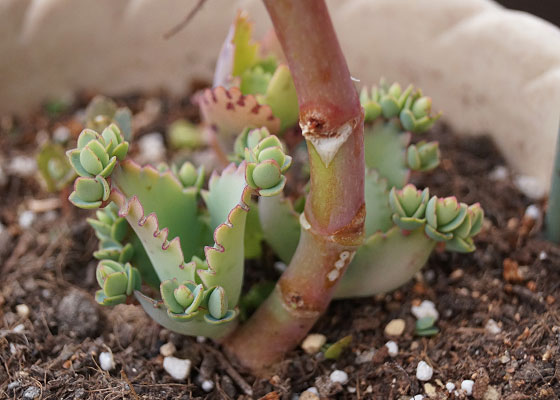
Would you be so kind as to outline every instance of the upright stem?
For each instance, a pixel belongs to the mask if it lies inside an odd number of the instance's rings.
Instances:
[[[363,112],[335,33],[324,0],[264,0],[290,67],[297,91],[300,108],[300,124],[308,145],[311,173],[311,188],[301,220],[302,233],[297,250],[288,268],[278,282],[274,291],[245,325],[239,328],[225,343],[225,348],[243,364],[256,372],[261,372],[267,367],[280,360],[286,352],[298,345],[327,307],[332,298],[336,286],[362,241],[365,214],[364,185]]]
[[[556,148],[555,164],[553,170],[550,193],[549,197],[547,213],[546,214],[546,237],[551,241],[560,244],[560,130],[559,130]]]

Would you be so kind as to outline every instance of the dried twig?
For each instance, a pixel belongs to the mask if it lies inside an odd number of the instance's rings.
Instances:
[[[223,354],[219,351],[211,347],[212,346],[204,345],[205,350],[212,352],[218,359],[220,365],[226,372],[237,384],[243,391],[246,395],[251,396],[253,395],[253,391],[251,387],[237,371],[229,362]]]
[[[206,0],[198,0],[197,4],[194,6],[185,18],[166,33],[164,35],[164,39],[169,39],[183,29],[191,20],[195,16],[198,11],[200,11]]]

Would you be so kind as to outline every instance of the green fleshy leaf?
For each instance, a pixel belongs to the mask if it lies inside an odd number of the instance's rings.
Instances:
[[[352,335],[348,335],[340,339],[336,342],[328,347],[324,352],[324,358],[329,359],[337,360],[345,349],[349,347],[352,341]]]
[[[259,217],[258,208],[257,203],[251,200],[250,207],[247,217],[246,224],[244,245],[245,257],[247,259],[254,259],[260,257],[262,253],[262,242],[264,238]]]
[[[92,175],[98,175],[104,168],[103,164],[95,152],[90,148],[86,146],[85,148],[80,151],[80,163],[87,172]],[[89,143],[96,143],[96,141],[93,141]]]
[[[273,196],[260,198],[258,205],[261,224],[265,240],[283,262],[289,263],[295,251],[299,241],[300,233],[299,213],[295,212],[290,200],[284,198],[282,194]]]
[[[75,177],[75,173],[65,154],[63,147],[59,145],[48,142],[42,146],[37,158],[37,165],[39,171],[48,191],[52,192],[60,190],[72,182]]]
[[[277,185],[281,177],[281,173],[278,164],[273,160],[266,160],[256,165],[253,171],[253,180],[257,187],[257,188],[268,189]]]
[[[245,162],[238,167],[232,164],[223,171],[221,177],[214,173],[209,182],[209,190],[203,195],[210,215],[211,227],[215,230],[214,234],[215,246],[205,250],[209,270],[198,270],[198,275],[206,287],[222,286],[227,294],[230,307],[235,307],[238,302],[242,286],[244,259],[244,235],[251,192],[245,181]]]
[[[399,127],[393,123],[378,123],[371,127],[366,127],[364,134],[365,158],[366,166],[370,169],[375,169],[379,173],[380,177],[387,179],[388,187],[402,188],[406,184],[409,175],[409,171],[406,165],[406,151],[411,135],[401,132]]]
[[[271,79],[265,94],[262,98],[262,102],[270,106],[274,115],[280,119],[281,123],[280,130],[283,131],[287,128],[295,125],[299,118],[299,108],[295,86],[289,68],[285,65],[279,65]]]
[[[160,286],[160,293],[163,301],[168,310],[173,313],[178,314],[185,312],[185,308],[176,300],[174,292],[179,286],[177,279],[171,279],[163,281]]]
[[[100,304],[100,305],[109,306],[116,306],[116,305],[125,303],[126,301],[127,296],[123,294],[124,295],[118,295],[110,297],[106,296],[106,294],[102,291],[104,290],[98,290],[96,293],[95,298],[96,302]]]
[[[106,277],[104,282],[103,289],[105,293],[108,297],[112,297],[126,293],[127,286],[128,280],[127,276],[125,272],[116,272],[111,274]]]
[[[169,316],[165,307],[162,302],[156,301],[141,293],[137,290],[134,294],[148,315],[158,323],[168,330],[181,334],[191,336],[205,336],[214,339],[218,339],[226,336],[234,330],[237,325],[236,319],[237,313],[230,319],[219,324],[209,323],[206,318],[207,314],[199,313],[189,320],[185,321],[174,319]]]
[[[373,170],[366,170],[365,181],[365,197],[366,209],[365,232],[367,237],[379,231],[385,232],[392,227],[391,218],[392,211],[389,206],[387,187],[386,180],[380,179],[378,173]]]
[[[124,107],[116,110],[116,111],[113,117],[113,121],[117,124],[121,131],[123,136],[124,140],[129,141],[132,139],[132,113],[128,108]]]
[[[452,233],[444,233],[439,231],[428,224],[426,224],[424,228],[425,233],[433,240],[438,242],[442,242],[450,240],[454,237]]]
[[[112,175],[113,183],[119,190],[113,192],[112,200],[121,208],[121,214],[126,218],[145,248],[160,281],[176,278],[180,281],[194,280],[194,265],[184,263],[189,260],[195,255],[202,256],[202,250],[205,244],[211,243],[210,231],[199,215],[198,206],[197,191],[184,190],[177,178],[169,171],[162,173],[149,166],[142,169],[130,161],[123,161]],[[174,238],[170,242],[167,238]],[[163,197],[166,201],[162,202]],[[143,278],[144,274],[141,268]]]
[[[70,194],[69,199],[69,201],[74,205],[79,208],[86,209],[94,209],[99,208],[102,204],[102,200],[90,202],[82,200],[77,194],[75,190]]]
[[[174,296],[176,300],[183,308],[184,309],[190,306],[192,303],[194,299],[193,293],[191,291],[187,286],[183,285],[179,285],[174,291]]]
[[[195,149],[204,145],[203,132],[195,125],[183,119],[180,119],[173,122],[167,129],[167,137],[170,144],[173,149]]]
[[[232,40],[232,44],[234,45],[234,52],[232,74],[234,76],[241,76],[246,70],[254,65],[258,59],[259,44],[252,41],[252,34],[253,26],[249,21],[246,14],[239,12],[234,23],[234,32]]]
[[[213,290],[209,298],[208,303],[208,310],[210,314],[213,318],[217,320],[222,319],[226,315],[228,308],[228,301],[227,296],[223,288],[219,286]]]
[[[473,252],[476,248],[472,239],[473,238],[462,238],[458,236],[454,236],[452,239],[446,242],[445,247],[446,250],[461,253],[466,253]]]
[[[272,75],[268,72],[265,72],[262,67],[257,65],[253,68],[245,70],[242,75],[241,78],[240,90],[244,95],[249,94],[264,94],[268,86]]]
[[[228,310],[224,315],[222,318],[218,319],[214,318],[213,316],[209,314],[205,314],[204,317],[205,322],[206,322],[211,325],[219,325],[227,323],[233,321],[238,315],[239,314],[237,310]]]
[[[363,245],[359,248],[354,257],[335,292],[335,298],[345,298],[371,296],[375,294],[389,292],[408,282],[424,265],[435,246],[435,242],[426,237],[422,228],[404,235],[398,227],[394,227],[385,234],[378,233],[368,237]]]
[[[81,150],[90,142],[96,140],[98,140],[100,136],[97,132],[91,129],[83,129],[78,138],[77,145],[77,149]]]
[[[75,191],[82,201],[87,202],[95,202],[103,199],[104,195],[104,188],[101,182],[94,178],[80,177],[76,179],[74,187]]]
[[[280,178],[280,182],[276,185],[270,188],[264,189],[259,189],[258,192],[260,196],[265,197],[275,196],[281,193],[282,193],[286,183],[286,177],[282,175]]]

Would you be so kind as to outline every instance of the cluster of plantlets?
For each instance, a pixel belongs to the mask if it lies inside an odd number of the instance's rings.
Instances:
[[[168,329],[186,335],[208,336],[222,342],[227,351],[248,367],[258,372],[277,361],[305,336],[333,298],[367,296],[401,287],[422,267],[438,243],[450,251],[473,252],[473,238],[481,229],[484,213],[478,204],[469,206],[452,197],[439,198],[408,183],[411,171],[430,171],[439,164],[438,143],[421,141],[411,145],[411,136],[428,130],[440,115],[431,116],[431,100],[411,86],[404,90],[396,83],[366,90],[358,97],[334,33],[324,1],[265,1],[290,69],[271,50],[274,46],[252,41],[251,26],[243,15],[237,17],[219,57],[214,87],[197,95],[205,129],[223,160],[232,161],[222,172],[213,172],[204,190],[205,172],[188,162],[177,166],[140,166],[127,158],[128,142],[121,123],[111,111],[91,120],[103,122],[97,130],[91,125],[80,134],[76,148],[67,154],[77,175],[70,201],[80,208],[99,208],[96,219],[89,220],[99,239],[97,279],[101,288],[95,298],[104,305],[120,304],[133,295],[153,319]],[[257,255],[261,245],[269,246],[288,266],[274,287],[250,292],[251,298],[243,302],[241,294],[245,258]],[[309,153],[310,184],[296,185],[285,195],[287,179],[298,180],[289,170],[292,161],[281,135],[298,121]],[[257,310],[241,324],[239,304],[249,304]],[[159,297],[150,298],[148,286],[159,289]],[[262,294],[270,292],[265,301],[258,305]]]

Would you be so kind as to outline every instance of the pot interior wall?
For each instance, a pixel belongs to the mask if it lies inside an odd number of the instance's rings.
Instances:
[[[560,29],[531,15],[507,10],[489,0],[352,0],[344,2],[333,0],[328,3],[353,75],[364,85],[375,84],[381,76],[407,84],[414,83],[433,98],[436,110],[442,109],[446,120],[458,132],[468,134],[491,133],[512,166],[521,173],[535,177],[541,188],[548,186],[558,125],[560,105]],[[186,14],[197,1],[171,0],[84,0],[79,2],[68,0],[0,0],[0,113],[16,112],[24,113],[46,99],[70,96],[78,90],[86,89],[114,95],[135,91],[163,88],[175,94],[183,93],[193,79],[209,79],[220,47],[232,19],[238,9],[247,9],[255,21],[258,34],[263,34],[270,25],[260,0],[209,1],[183,31],[166,41],[162,35]]]

